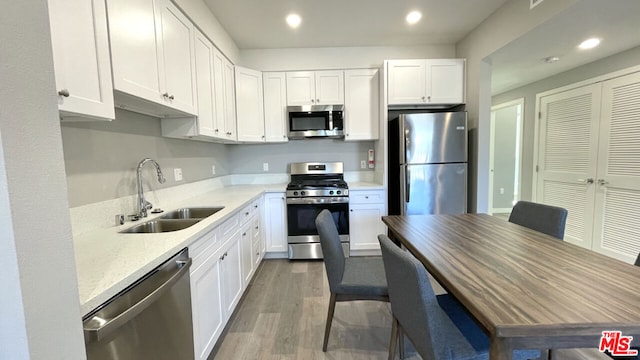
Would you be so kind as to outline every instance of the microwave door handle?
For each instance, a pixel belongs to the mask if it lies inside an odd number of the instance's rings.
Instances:
[[[328,114],[328,129],[326,130],[332,130],[334,129],[333,122],[333,116],[332,111],[329,111]]]

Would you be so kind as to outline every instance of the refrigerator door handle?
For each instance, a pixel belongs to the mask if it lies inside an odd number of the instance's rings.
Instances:
[[[400,164],[406,164],[406,145],[407,137],[405,131],[406,131],[405,126],[405,114],[400,114],[398,123],[399,129],[399,138],[400,136],[399,143],[399,160]]]
[[[405,202],[408,203],[410,202],[410,172],[409,167],[405,167]]]

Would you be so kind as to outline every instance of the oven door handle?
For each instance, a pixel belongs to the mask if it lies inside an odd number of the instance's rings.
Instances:
[[[350,201],[348,197],[328,197],[318,198],[311,197],[309,198],[286,198],[286,204],[293,205],[319,205],[342,204],[346,204]]]

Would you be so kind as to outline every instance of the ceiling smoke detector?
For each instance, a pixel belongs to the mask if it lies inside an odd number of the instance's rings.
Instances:
[[[550,56],[543,59],[544,64],[545,63],[550,64],[558,62],[560,59],[559,57],[555,56]]]

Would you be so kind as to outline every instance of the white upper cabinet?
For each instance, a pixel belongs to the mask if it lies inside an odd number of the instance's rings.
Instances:
[[[287,105],[327,105],[344,104],[344,73],[341,71],[310,71],[286,72],[287,94]]]
[[[465,59],[430,59],[426,60],[388,60],[388,105],[415,104],[436,105],[445,104],[461,104],[465,102],[464,92],[465,88],[464,83]]]
[[[59,108],[62,118],[73,117],[80,117],[91,119],[111,120],[115,119],[112,81],[105,7],[104,1],[96,0],[87,1],[75,0],[48,0],[56,84],[59,97]]]
[[[197,124],[197,134],[212,137],[217,136],[216,129],[216,106],[214,92],[214,88],[215,81],[213,69],[214,45],[201,33],[196,30],[195,42],[194,46],[195,50],[196,78],[196,90],[198,111]]]
[[[224,115],[223,119],[225,139],[231,141],[237,141],[236,126],[235,89],[234,66],[230,61],[223,57],[222,66],[223,64],[223,83],[224,101],[223,105]]]
[[[379,91],[380,85],[378,71],[377,69],[364,69],[362,70],[346,70],[345,73],[345,140],[373,140],[378,139],[379,127]]]
[[[194,25],[168,0],[107,0],[108,14],[114,85],[116,92],[116,104],[125,109],[162,117],[192,115],[196,115],[195,64],[193,53]]]
[[[287,131],[286,94],[287,94],[286,83],[286,76],[284,72],[265,72],[263,75],[263,86],[264,106],[265,132],[266,142],[288,142]]]
[[[236,113],[238,136],[238,141],[255,142],[265,142],[265,126],[263,100],[263,77],[261,72],[237,66],[235,69]]]

